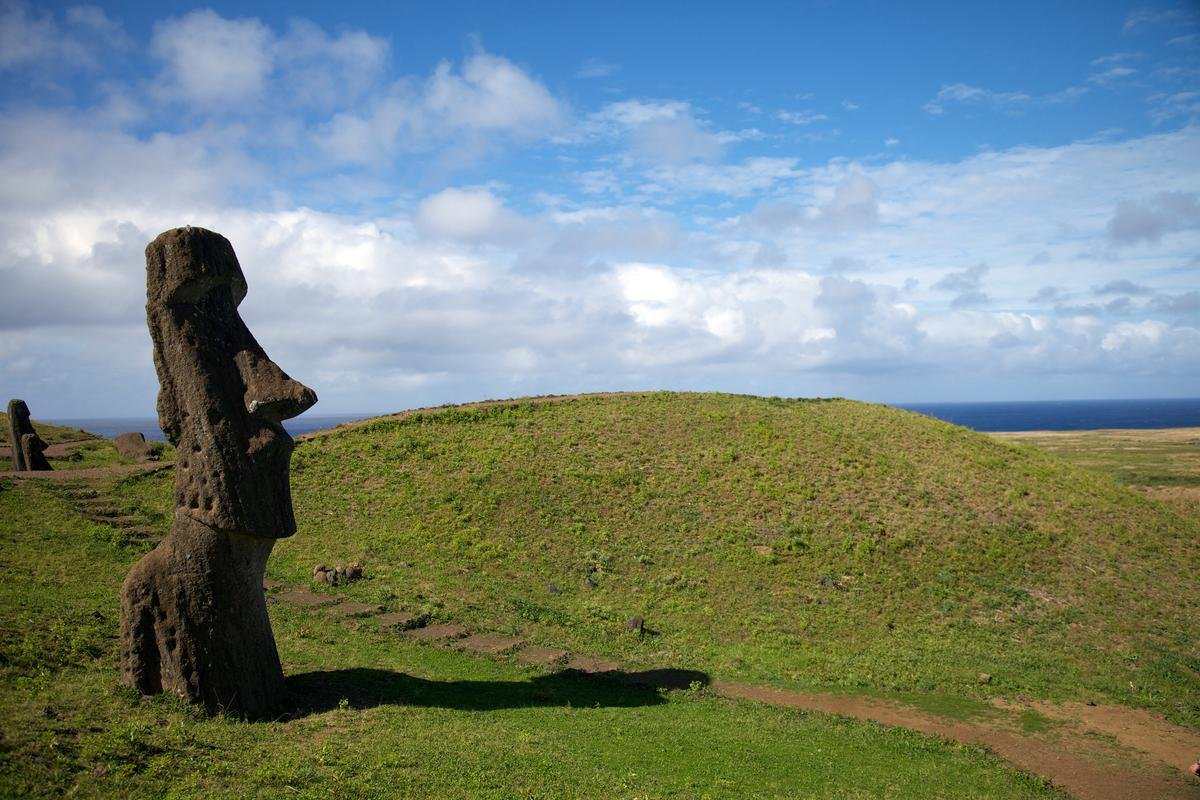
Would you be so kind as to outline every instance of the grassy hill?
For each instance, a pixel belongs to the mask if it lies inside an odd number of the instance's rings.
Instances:
[[[315,590],[371,603],[641,667],[676,667],[755,684],[886,694],[955,718],[987,713],[989,696],[1092,700],[1154,708],[1193,728],[1200,724],[1200,582],[1193,567],[1198,521],[1040,450],[1010,444],[911,413],[843,400],[805,401],[708,394],[654,393],[502,402],[411,412],[317,435],[297,444],[292,481],[300,533],[276,546],[267,576],[287,584],[309,584],[313,564],[363,561],[363,581]],[[61,482],[0,482],[0,795],[399,797],[1051,797],[1059,794],[980,750],[901,731],[696,692],[633,689],[432,647],[381,631],[373,621],[276,602],[270,611],[289,684],[306,705],[291,719],[255,724],[202,716],[164,697],[141,702],[117,686],[117,587],[148,544],[81,515]],[[108,477],[90,485],[124,514],[168,524],[173,475],[169,472]],[[652,632],[640,637],[625,626],[636,614]],[[1047,724],[1031,714],[1028,731]]]
[[[656,393],[503,403],[413,413],[319,436],[298,446],[293,464],[299,534],[278,547],[269,569],[280,578],[303,580],[315,563],[362,558],[369,580],[338,591],[369,600],[642,664],[681,666],[761,682],[871,690],[1109,700],[1158,709],[1195,726],[1200,717],[1200,577],[1190,563],[1200,525],[1115,483],[1029,447],[1017,447],[913,413],[850,401],[785,400],[710,394]],[[625,632],[625,621],[638,614],[657,635],[640,638]]]
[[[99,438],[96,435],[82,429],[61,426],[30,420],[41,439],[48,444]],[[8,417],[6,412],[0,411],[0,446],[5,447],[9,446],[9,438]]]
[[[117,590],[127,570],[147,545],[121,538],[111,526],[89,521],[74,510],[58,481],[6,480],[0,487],[0,797],[243,798],[647,798],[864,798],[923,797],[947,800],[1046,800],[1065,796],[977,747],[963,746],[907,731],[715,696],[704,690],[664,692],[542,670],[426,645],[380,630],[371,619],[358,620],[280,602],[270,608],[276,640],[298,707],[289,718],[252,724],[220,716],[208,718],[166,696],[140,699],[117,684]],[[141,474],[96,489],[131,508],[151,507],[165,518],[170,476]]]

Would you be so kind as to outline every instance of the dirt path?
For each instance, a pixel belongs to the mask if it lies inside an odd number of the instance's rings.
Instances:
[[[1008,711],[1033,710],[1066,724],[1040,734],[1021,732],[1014,714],[991,720],[952,720],[900,703],[877,698],[801,692],[717,681],[711,687],[721,695],[873,721],[971,744],[984,744],[1016,766],[1046,778],[1082,800],[1142,800],[1150,798],[1181,800],[1200,798],[1200,784],[1186,776],[1187,765],[1200,751],[1200,736],[1146,712],[1120,707],[1091,707],[1076,703],[1067,704],[1035,703],[1026,706],[1006,704]],[[1110,742],[1105,735],[1116,737],[1117,743]]]
[[[48,445],[43,454],[48,458],[62,458],[68,456],[71,448],[84,444],[104,441],[103,439],[89,438],[56,443]],[[11,460],[12,454],[12,450],[10,446],[0,446],[0,460]]]
[[[868,696],[796,691],[719,680],[708,682],[708,689],[721,696],[873,721],[965,743],[986,746],[1016,766],[1043,777],[1082,800],[1200,800],[1200,783],[1187,774],[1188,765],[1200,752],[1200,733],[1182,728],[1150,712],[1117,706],[1090,706],[1079,703],[995,702],[995,712],[968,719],[953,719],[899,701]],[[471,632],[456,623],[428,624],[428,620],[400,612],[385,614],[379,607],[348,603],[350,614],[339,611],[343,598],[335,593],[313,592],[309,586],[288,587],[267,581],[268,599],[300,606],[352,625],[373,624],[379,629],[435,646],[448,647],[479,655],[512,658],[521,663],[549,669],[569,669],[607,679],[671,689],[685,688],[701,673],[675,669],[633,671],[618,663],[558,649],[527,645],[521,639]],[[1043,730],[1029,731],[1022,724],[1022,714],[1030,712],[1040,715]]]

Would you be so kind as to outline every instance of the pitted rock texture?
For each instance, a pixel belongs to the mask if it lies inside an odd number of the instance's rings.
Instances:
[[[160,387],[158,407],[160,425],[176,449],[175,516],[170,534],[132,569],[122,588],[121,681],[145,694],[171,692],[209,708],[258,718],[278,708],[286,692],[262,591],[265,564],[275,540],[296,532],[287,471],[293,444],[280,421],[301,413],[317,401],[312,390],[291,379],[268,358],[236,311],[248,288],[230,242],[215,232],[188,226],[163,233],[147,246],[147,315]]]
[[[8,405],[9,438],[12,455],[13,467],[14,471],[46,471],[52,469],[44,455],[47,445],[37,434],[30,420],[30,412],[24,400],[12,399]]]

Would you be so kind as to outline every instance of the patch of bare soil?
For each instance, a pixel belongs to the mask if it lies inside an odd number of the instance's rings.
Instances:
[[[467,635],[467,631],[462,625],[451,623],[414,628],[402,631],[402,635],[417,639],[457,639]]]
[[[522,639],[491,634],[474,634],[455,641],[456,647],[469,652],[488,655],[499,655],[515,648],[522,643]]]
[[[1105,720],[1091,725],[1076,715],[1081,704],[1040,704],[1034,709],[1054,719],[1081,723],[1080,727],[1062,726],[1041,734],[1025,733],[1003,721],[964,721],[945,718],[911,706],[878,698],[801,692],[720,681],[710,684],[721,695],[879,722],[884,725],[902,727],[966,743],[985,745],[1018,767],[1044,777],[1082,800],[1184,800],[1200,798],[1200,783],[1167,767],[1167,763],[1178,767],[1178,758],[1189,746],[1190,733],[1163,720],[1148,722],[1139,713],[1120,708],[1120,714],[1093,713],[1089,718]],[[1172,743],[1156,745],[1157,753],[1132,742],[1147,744],[1150,736],[1166,737]],[[1119,745],[1094,735],[1093,731],[1117,736]],[[1139,749],[1153,758],[1140,757],[1126,748]],[[1041,705],[1055,709],[1054,715],[1045,711]],[[1135,719],[1146,727],[1132,724]]]

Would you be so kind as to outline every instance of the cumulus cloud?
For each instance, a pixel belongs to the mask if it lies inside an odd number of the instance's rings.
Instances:
[[[1144,201],[1123,200],[1118,203],[1106,227],[1108,241],[1115,246],[1126,246],[1141,243],[1157,244],[1167,234],[1200,226],[1200,203],[1196,194],[1179,191],[1160,192]]]
[[[529,227],[519,215],[504,207],[503,202],[487,189],[469,189],[449,188],[423,199],[417,208],[415,220],[418,229],[431,236],[470,241],[510,241],[522,235]]]
[[[151,52],[164,63],[158,88],[164,98],[210,106],[239,103],[255,99],[265,90],[273,62],[270,46],[273,37],[269,28],[256,18],[227,19],[208,9],[191,12],[183,17],[157,23],[151,43]]]
[[[476,145],[480,136],[493,144],[498,136],[524,140],[547,137],[564,125],[569,113],[567,107],[550,93],[544,84],[504,58],[481,51],[467,58],[458,70],[448,62],[440,63],[429,78],[415,87],[411,81],[397,82],[386,94],[369,103],[367,109],[342,112],[334,116],[317,134],[318,144],[338,162],[367,165],[390,161],[401,149],[447,144],[447,139],[461,142],[463,137]]]
[[[73,6],[67,10],[60,24],[51,12],[35,9],[22,0],[7,0],[0,4],[0,69],[33,68],[54,72],[72,68],[94,66],[105,51],[120,51],[129,46],[129,40],[121,26],[98,7],[89,5]]]
[[[932,288],[936,290],[954,292],[958,293],[951,301],[951,308],[964,308],[986,304],[990,300],[989,295],[981,289],[982,277],[990,271],[988,265],[981,263],[966,269],[949,273],[933,284]]]

